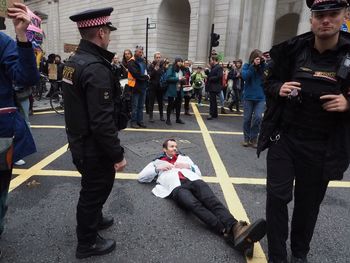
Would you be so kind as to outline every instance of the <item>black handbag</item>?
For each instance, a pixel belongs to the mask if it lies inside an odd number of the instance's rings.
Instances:
[[[13,137],[9,138],[0,138],[0,171],[6,171],[11,170],[13,161],[13,153],[14,149],[13,142]]]

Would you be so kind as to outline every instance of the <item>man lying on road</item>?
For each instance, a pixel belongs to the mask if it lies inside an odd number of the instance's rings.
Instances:
[[[169,197],[175,201],[179,206],[192,212],[207,225],[210,229],[214,230],[224,237],[228,244],[235,249],[244,253],[249,257],[253,256],[253,244],[263,238],[266,232],[266,223],[264,219],[259,219],[252,224],[242,221],[237,221],[223,204],[218,199],[207,184],[202,179],[200,170],[189,157],[179,153],[177,147],[177,142],[173,139],[167,139],[163,144],[163,151],[162,155],[147,165],[139,174],[138,181],[142,183],[151,183],[157,176],[157,184],[152,191],[154,195],[163,198]]]

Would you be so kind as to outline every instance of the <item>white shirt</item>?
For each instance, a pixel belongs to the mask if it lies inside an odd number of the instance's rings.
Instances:
[[[159,197],[164,198],[170,195],[173,190],[177,187],[181,185],[180,178],[179,180],[178,172],[181,172],[185,177],[191,181],[202,180],[201,173],[199,169],[188,156],[179,155],[175,163],[186,163],[190,165],[192,169],[184,169],[174,168],[170,170],[166,171],[160,171],[157,174],[156,168],[160,165],[168,163],[167,161],[159,160],[159,159],[151,162],[139,173],[138,178],[139,183],[148,183],[153,181],[156,176],[158,176],[157,180],[157,184],[152,190],[153,194]]]

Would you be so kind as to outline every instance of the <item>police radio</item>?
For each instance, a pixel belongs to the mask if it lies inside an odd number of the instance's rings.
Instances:
[[[343,58],[337,72],[337,77],[343,80],[347,79],[350,72],[350,55],[348,52]]]

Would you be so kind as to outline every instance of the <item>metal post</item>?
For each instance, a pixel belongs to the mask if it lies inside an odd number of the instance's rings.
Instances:
[[[210,42],[209,55],[208,60],[209,58],[209,62],[210,64],[210,60],[212,51],[212,36],[214,32],[214,24],[212,24],[212,27],[210,37],[209,36]]]
[[[148,65],[148,37],[149,23],[149,19],[147,16],[146,23],[146,46],[145,50],[146,48],[145,55],[146,61],[146,65]]]

